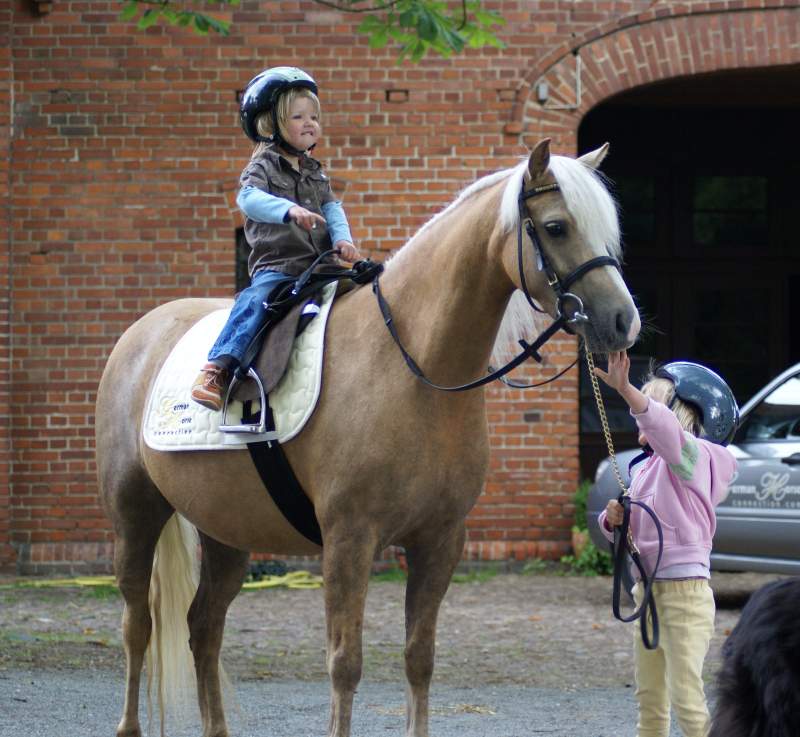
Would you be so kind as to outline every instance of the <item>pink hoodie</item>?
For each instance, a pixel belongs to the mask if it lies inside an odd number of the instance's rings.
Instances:
[[[709,568],[712,540],[716,526],[715,507],[725,499],[736,468],[736,460],[727,448],[696,437],[682,428],[672,411],[663,404],[649,398],[647,408],[640,414],[631,413],[655,454],[635,467],[631,487],[631,498],[645,503],[654,511],[662,524],[664,547],[660,568],[664,569],[670,566],[700,564]],[[646,570],[651,573],[658,553],[658,538],[654,523],[641,507],[631,506],[631,530]],[[600,529],[609,540],[613,540],[613,532],[606,527],[606,511],[599,516]]]

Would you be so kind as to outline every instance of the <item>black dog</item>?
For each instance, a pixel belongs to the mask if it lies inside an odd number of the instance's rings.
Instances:
[[[757,591],[747,603],[736,626],[723,647],[724,662],[718,680],[718,697],[710,737],[800,737],[800,578],[791,578],[768,584]]]

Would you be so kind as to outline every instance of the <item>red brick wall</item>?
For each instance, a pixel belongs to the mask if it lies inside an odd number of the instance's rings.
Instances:
[[[12,11],[9,4],[4,4],[0,9],[0,145],[5,153],[0,159],[0,232],[2,236],[0,247],[0,571],[11,569],[15,560],[15,553],[10,544],[11,432],[10,389],[11,346],[10,333],[10,279],[11,243],[9,181],[11,166],[8,155],[11,137],[12,91],[12,66],[11,47]]]
[[[0,370],[0,415],[11,416],[12,476],[0,491],[0,565],[10,565],[9,541],[18,552],[20,571],[107,566],[112,536],[97,501],[92,452],[94,392],[107,354],[122,331],[149,308],[179,296],[230,295],[233,289],[234,189],[250,146],[238,128],[235,95],[253,74],[269,65],[295,64],[312,72],[322,87],[325,138],[318,152],[337,180],[348,183],[345,204],[357,239],[379,257],[398,246],[471,180],[516,161],[525,142],[552,134],[557,150],[573,153],[580,116],[612,92],[683,72],[798,60],[796,3],[732,2],[656,3],[649,2],[498,2],[509,23],[502,33],[507,49],[468,52],[460,58],[396,66],[392,50],[374,51],[353,30],[357,21],[310,2],[245,0],[231,16],[235,26],[230,38],[197,37],[182,29],[155,27],[143,33],[117,20],[118,3],[61,1],[42,14],[32,2],[18,0],[13,16],[12,57],[0,50],[0,90],[4,103],[0,130],[7,131],[13,79],[14,128],[2,186],[11,180],[3,198],[10,221],[11,297],[10,320],[6,290],[0,296],[4,357],[13,356],[13,402],[9,408],[7,362]],[[499,388],[490,389],[493,457],[485,493],[469,520],[469,556],[483,559],[559,555],[568,549],[572,493],[577,483],[577,386],[574,372],[554,386],[524,394]],[[569,97],[571,50],[578,45],[584,61],[585,99],[580,110],[549,112],[539,106],[530,90],[543,73],[562,101]],[[554,365],[566,366],[575,350],[571,339],[555,345]],[[0,449],[0,472],[8,476],[9,433],[6,419]],[[1,28],[8,29],[8,13],[0,12]]]

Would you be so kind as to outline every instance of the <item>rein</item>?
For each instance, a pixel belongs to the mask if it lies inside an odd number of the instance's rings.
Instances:
[[[613,559],[612,611],[618,621],[627,622],[639,620],[643,644],[646,649],[654,650],[658,647],[659,637],[659,623],[655,600],[652,589],[655,582],[663,551],[663,533],[661,525],[654,511],[642,502],[631,499],[630,490],[625,484],[619,469],[607,418],[598,381],[594,371],[594,361],[591,353],[587,350],[585,354],[593,391],[611,463],[621,491],[617,500],[623,507],[623,524],[614,530]],[[640,553],[634,541],[630,527],[631,504],[641,507],[655,524],[659,542],[658,553],[652,574],[648,577],[641,560]],[[643,602],[633,613],[626,617],[621,614],[620,605],[622,582],[622,573],[626,564],[626,553],[630,555],[639,573],[644,589]],[[652,636],[649,634],[647,624],[648,612],[652,623]]]
[[[567,290],[575,282],[592,269],[607,266],[621,267],[618,260],[610,256],[595,257],[578,266],[563,279],[559,278],[546,256],[534,223],[525,206],[527,199],[550,192],[561,191],[557,182],[524,190],[524,184],[518,198],[517,250],[521,289],[531,307],[542,314],[546,311],[536,305],[527,286],[524,270],[522,227],[524,220],[526,232],[532,244],[538,270],[544,273],[550,287],[556,294],[556,319],[532,344],[520,339],[522,352],[502,367],[493,371],[490,366],[488,375],[464,384],[449,386],[440,385],[430,381],[403,345],[395,326],[391,310],[380,289],[378,273],[373,280],[373,287],[385,324],[411,372],[427,385],[437,390],[451,392],[471,390],[499,379],[513,388],[532,388],[546,384],[557,379],[575,365],[576,361],[551,379],[536,384],[522,385],[501,378],[532,356],[540,364],[543,358],[537,351],[561,329],[573,334],[572,326],[590,321],[580,298]]]

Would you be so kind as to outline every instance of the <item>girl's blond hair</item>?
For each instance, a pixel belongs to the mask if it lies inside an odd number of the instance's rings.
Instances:
[[[670,407],[682,428],[696,436],[700,436],[703,431],[700,414],[694,406],[681,400],[676,396],[674,383],[669,379],[655,376],[652,368],[645,380],[641,390],[644,395],[652,398]]]
[[[276,108],[277,119],[280,134],[285,140],[286,136],[286,125],[288,121],[291,107],[295,100],[303,98],[310,99],[314,105],[317,116],[321,117],[321,106],[317,95],[308,88],[291,88],[278,97]],[[255,120],[255,127],[258,134],[266,138],[273,136],[273,119],[270,110],[258,115]],[[260,141],[256,145],[251,158],[259,156],[271,143]]]

